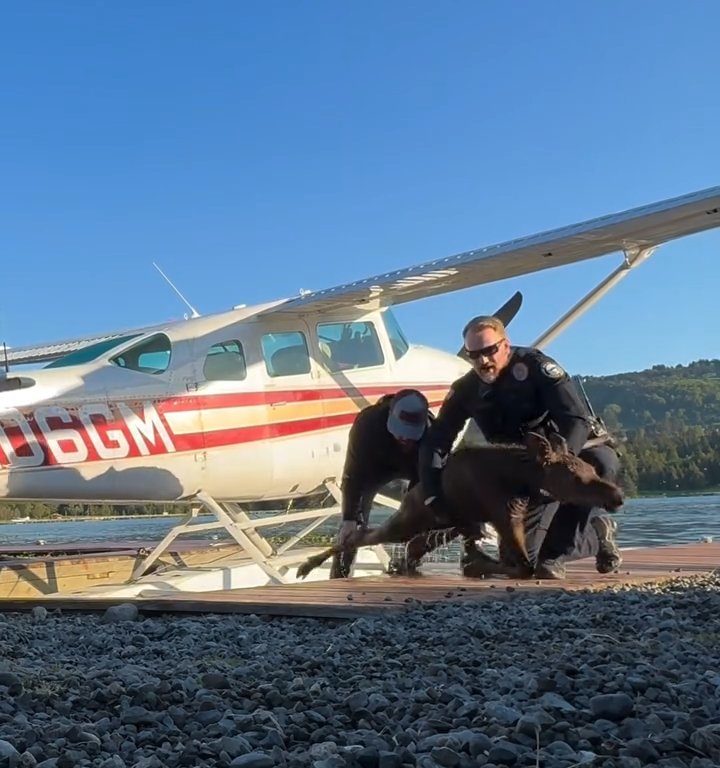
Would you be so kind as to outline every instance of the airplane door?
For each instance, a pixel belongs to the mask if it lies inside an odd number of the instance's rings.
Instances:
[[[266,437],[272,451],[272,489],[275,496],[299,495],[316,489],[326,477],[326,456],[323,433],[323,402],[319,390],[319,371],[314,356],[310,329],[306,322],[298,317],[279,318],[257,324],[258,344],[261,356],[260,366],[265,382],[267,413]]]
[[[324,434],[324,446],[333,468],[332,475],[338,477],[341,472],[347,445],[347,434],[358,412],[367,406],[373,404],[384,394],[394,388],[389,383],[389,362],[381,341],[381,335],[377,327],[377,315],[357,320],[339,316],[335,319],[316,319],[312,327],[323,388],[329,395],[323,399],[325,421],[327,428]]]
[[[219,500],[245,501],[264,498],[272,482],[272,455],[265,441],[266,407],[264,400],[265,381],[260,370],[260,361],[255,337],[246,324],[239,324],[194,340],[195,360],[193,399],[196,404],[202,438],[202,488]]]

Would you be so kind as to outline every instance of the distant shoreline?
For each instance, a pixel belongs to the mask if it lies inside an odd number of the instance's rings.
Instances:
[[[186,516],[183,512],[163,514],[154,513],[142,514],[116,515],[89,515],[73,516],[51,517],[31,517],[27,520],[23,519],[16,519],[0,520],[0,525],[5,524],[59,523],[70,522],[96,522],[122,520],[156,519],[169,518],[176,518]],[[199,516],[207,513],[200,512]]]
[[[696,496],[711,496],[720,494],[720,487],[715,487],[713,488],[705,489],[698,491],[683,490],[667,491],[651,491],[639,492],[634,498],[670,498]]]
[[[89,522],[97,522],[127,520],[158,519],[170,519],[181,518],[185,516],[186,512],[175,512],[171,513],[158,513],[115,515],[82,515],[55,517],[31,517],[27,520],[19,518],[0,520],[0,525],[17,525],[43,523]],[[720,486],[700,491],[650,491],[638,493],[628,499],[680,498],[695,497],[706,497],[720,495]],[[211,513],[201,511],[198,516],[204,516]]]

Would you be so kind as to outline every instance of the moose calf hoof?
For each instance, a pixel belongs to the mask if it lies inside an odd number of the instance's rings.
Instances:
[[[400,576],[421,576],[417,564],[410,562],[403,558],[404,559],[395,559],[391,560],[388,566],[387,572],[389,575]]]
[[[529,563],[518,566],[518,573],[517,578],[525,580],[533,578],[535,571],[534,567]]]

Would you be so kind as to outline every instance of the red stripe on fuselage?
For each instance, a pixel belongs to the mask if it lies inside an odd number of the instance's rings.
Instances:
[[[357,416],[357,412],[261,425],[255,425],[224,430],[175,436],[174,441],[179,451],[199,450],[203,448],[213,448],[279,438],[341,427],[352,424]],[[435,401],[430,403],[431,408],[440,405],[443,401]]]
[[[350,400],[354,397],[379,398],[384,395],[405,388],[405,385],[394,385],[390,387],[371,386],[346,389],[338,388],[240,392],[224,394],[202,395],[190,395],[163,400],[156,403],[156,407],[163,412],[178,412],[205,409],[249,406],[296,402],[308,402],[346,398]],[[450,388],[450,384],[425,384],[412,387],[424,392]]]
[[[177,435],[172,433],[164,414],[222,408],[294,402],[316,402],[361,396],[374,402],[381,396],[405,387],[395,385],[391,387],[379,386],[358,387],[349,391],[341,388],[244,392],[201,396],[191,394],[187,396],[156,400],[111,402],[112,419],[107,419],[102,413],[93,413],[91,418],[101,444],[107,450],[118,446],[117,440],[109,439],[108,432],[112,432],[127,444],[127,450],[115,458],[130,458],[168,453],[169,449],[160,439],[142,440],[146,454],[139,449],[137,439],[118,409],[121,404],[139,414],[146,405],[154,409],[176,451],[182,451],[229,445],[283,437],[349,425],[355,420],[359,409],[346,414],[326,415],[269,424],[258,424],[224,430]],[[68,420],[52,415],[46,415],[45,420],[51,435],[58,430],[69,430],[77,436],[87,450],[87,458],[75,461],[59,460],[50,446],[34,415],[35,411],[21,414],[43,455],[42,466],[61,464],[68,465],[109,459],[98,452],[77,412],[78,406],[58,406],[68,413]],[[21,429],[11,421],[4,423],[0,424],[16,455],[20,458],[33,456],[33,451]],[[63,454],[78,446],[78,440],[65,440],[61,438],[57,443],[57,450]],[[444,384],[426,384],[413,387],[427,392],[444,388]],[[0,447],[0,465],[9,465],[9,459]],[[442,400],[430,402],[433,407],[441,404]]]

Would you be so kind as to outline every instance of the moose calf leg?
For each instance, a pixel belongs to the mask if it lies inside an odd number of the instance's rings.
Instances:
[[[504,572],[519,578],[527,578],[533,573],[533,569],[526,546],[525,537],[525,519],[526,505],[523,499],[511,499],[506,506],[506,513],[494,522],[500,541],[500,550],[503,554],[503,560],[501,568]]]

